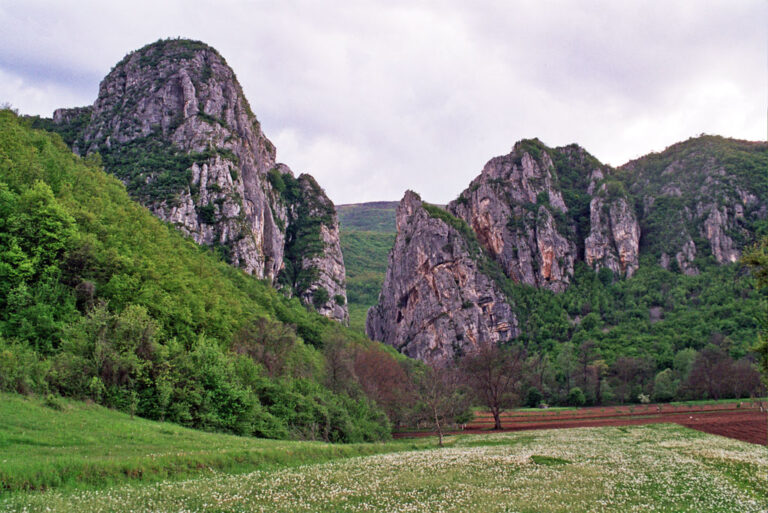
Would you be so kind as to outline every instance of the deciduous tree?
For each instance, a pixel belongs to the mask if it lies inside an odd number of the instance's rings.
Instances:
[[[472,390],[477,400],[488,407],[494,418],[494,429],[501,430],[500,414],[505,409],[512,407],[520,402],[520,389],[523,382],[523,364],[525,360],[525,350],[517,346],[501,346],[494,343],[485,343],[466,355],[461,361],[461,368],[466,381]]]

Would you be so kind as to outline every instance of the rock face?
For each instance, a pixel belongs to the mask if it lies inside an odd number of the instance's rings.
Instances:
[[[276,149],[263,133],[231,69],[217,51],[203,43],[186,40],[167,40],[156,42],[126,56],[103,80],[88,122],[72,145],[76,153],[100,152],[106,169],[123,181],[131,194],[160,218],[172,223],[199,243],[217,248],[229,262],[258,277],[275,283],[286,265],[318,267],[318,282],[307,285],[307,290],[325,287],[330,280],[336,284],[326,303],[313,303],[324,314],[342,321],[347,319],[346,304],[333,301],[344,297],[344,268],[338,245],[338,229],[334,211],[322,235],[326,248],[309,256],[293,254],[300,262],[286,262],[287,233],[292,223],[299,222],[300,209],[285,201],[267,177],[271,170],[292,175],[288,167],[276,165]],[[83,112],[69,109],[57,111],[53,121],[63,125]],[[318,186],[323,202],[333,205]],[[306,300],[305,291],[290,291]]]
[[[486,249],[514,282],[561,292],[567,288],[573,276],[575,260],[583,259],[594,269],[608,267],[619,275],[628,277],[638,268],[640,230],[634,206],[621,185],[613,178],[611,169],[602,165],[582,149],[574,145],[562,148],[547,148],[536,140],[518,142],[510,154],[490,160],[481,173],[448,209],[471,226]],[[586,204],[589,212],[589,233],[580,234],[581,216],[586,217]],[[565,193],[571,203],[565,202]]]
[[[630,277],[639,268],[639,251],[640,227],[633,206],[625,194],[618,195],[609,193],[607,184],[603,184],[598,190],[596,196],[590,201],[590,232],[584,243],[585,250],[584,257],[586,263],[595,269],[605,267],[612,270],[616,275]]]
[[[481,173],[448,209],[457,216],[462,218],[473,228],[482,244],[501,265],[507,275],[518,283],[561,291],[566,288],[573,273],[576,246],[569,236],[565,220],[568,210],[553,174],[555,166],[547,152],[541,152],[536,158],[519,143],[509,155],[495,158],[488,162]]]
[[[287,228],[286,249],[286,265],[281,271],[278,281],[305,303],[314,305],[318,312],[347,324],[349,320],[346,295],[345,268],[340,242],[338,218],[333,204],[312,176],[303,173],[296,181],[287,166],[279,166],[269,174],[274,179],[276,171],[281,170],[283,183],[281,198],[287,210],[289,223]]]
[[[411,357],[429,361],[451,358],[487,341],[506,341],[519,335],[517,321],[509,301],[494,282],[480,271],[479,249],[458,230],[440,218],[431,216],[416,193],[407,191],[397,210],[397,237],[389,258],[389,265],[378,304],[369,310],[366,327],[369,337],[389,344]]]
[[[679,144],[616,169],[603,165],[577,145],[551,149],[535,139],[517,142],[510,154],[491,159],[466,190],[447,206],[448,213],[435,213],[411,192],[401,202],[397,215],[398,233],[379,303],[369,311],[367,330],[370,337],[389,343],[411,356],[429,360],[449,357],[482,340],[502,340],[519,335],[518,318],[523,326],[528,313],[514,295],[522,290],[490,278],[504,281],[487,261],[494,260],[509,279],[518,284],[562,292],[573,282],[575,262],[582,261],[594,270],[610,269],[616,278],[630,278],[639,268],[641,254],[651,255],[663,268],[694,275],[706,262],[726,264],[738,261],[743,246],[755,240],[755,234],[765,230],[768,213],[768,145],[706,136]],[[476,252],[456,240],[476,240],[484,251]]]

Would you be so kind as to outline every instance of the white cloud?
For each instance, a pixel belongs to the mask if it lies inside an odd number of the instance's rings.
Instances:
[[[761,1],[679,0],[675,2],[557,1],[515,1],[453,2],[360,0],[356,2],[260,1],[85,2],[28,0],[23,3],[0,0],[0,72],[0,100],[11,102],[25,112],[49,115],[53,108],[93,102],[100,78],[127,52],[162,37],[183,36],[202,40],[217,48],[234,69],[267,134],[277,145],[279,158],[298,172],[311,172],[337,203],[399,198],[410,187],[430,201],[445,202],[455,197],[493,156],[507,152],[517,139],[536,136],[552,146],[578,142],[600,159],[615,164],[703,132],[750,139],[765,138],[768,4]]]

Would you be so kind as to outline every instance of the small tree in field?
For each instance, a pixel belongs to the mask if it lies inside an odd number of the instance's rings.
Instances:
[[[443,432],[446,425],[455,423],[468,414],[470,404],[468,395],[462,387],[459,374],[455,368],[443,363],[429,365],[414,372],[413,378],[415,383],[415,388],[419,403],[416,410],[418,419],[433,424],[438,435],[438,445],[443,447]]]
[[[495,343],[486,343],[469,353],[462,359],[461,368],[464,378],[474,394],[476,400],[488,407],[494,417],[494,429],[498,430],[502,429],[500,415],[503,410],[517,405],[520,401],[520,389],[523,382],[523,364],[525,360],[525,350],[520,347],[509,347],[501,346]]]

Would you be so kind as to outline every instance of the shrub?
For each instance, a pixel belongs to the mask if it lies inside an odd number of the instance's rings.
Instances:
[[[577,387],[573,387],[569,392],[568,397],[568,404],[572,406],[583,406],[586,402],[586,398],[584,393],[581,388]]]

